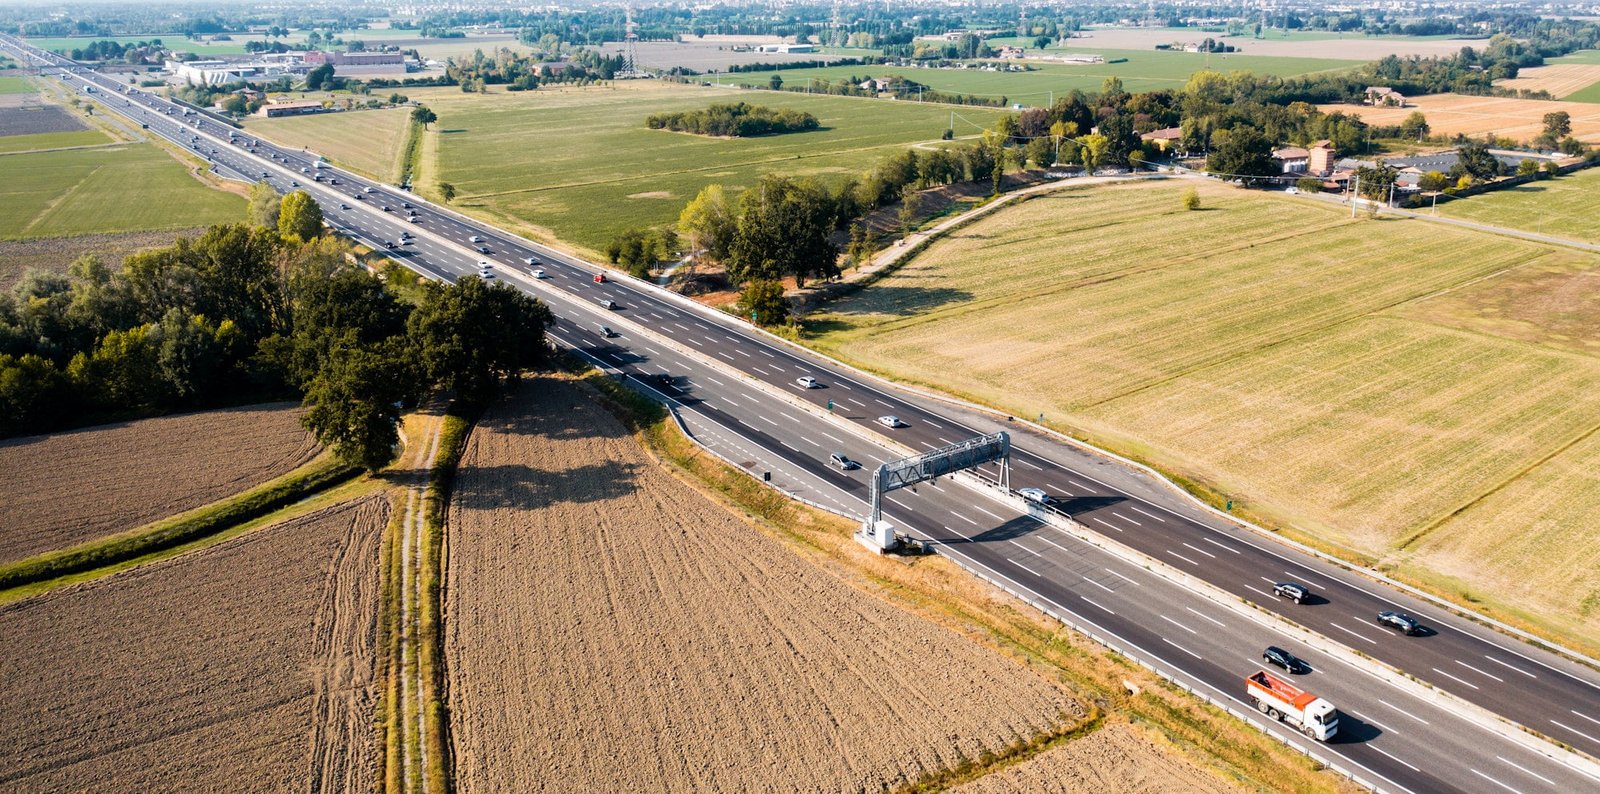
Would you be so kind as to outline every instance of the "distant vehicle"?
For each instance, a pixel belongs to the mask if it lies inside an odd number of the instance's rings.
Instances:
[[[807,389],[812,389],[819,388],[821,385],[817,379],[811,376],[802,376],[796,379],[796,383],[801,387]]]
[[[342,202],[339,206],[341,210],[349,210],[351,209],[350,205],[343,203]]]
[[[297,181],[291,180],[291,186],[294,187],[299,187],[300,185]]]
[[[531,272],[532,277],[538,279],[543,279],[547,277],[545,271],[541,268],[534,268]]]
[[[363,192],[368,193],[374,193],[377,191],[372,187],[368,186],[363,188]]]
[[[482,242],[482,238],[477,235],[473,235],[469,237],[469,241],[475,243]]]
[[[605,324],[598,327],[603,338],[613,338],[618,336],[617,332]]]
[[[397,245],[392,241],[385,241],[384,245],[386,249],[394,249]]]
[[[1292,675],[1310,671],[1309,665],[1288,651],[1276,646],[1268,646],[1263,652],[1262,657],[1264,661],[1282,667]]]
[[[409,222],[414,223],[420,223],[422,219],[418,216],[412,216],[408,218]]]
[[[834,467],[844,471],[859,469],[861,464],[851,459],[842,453],[832,453],[830,456],[830,462]]]
[[[1280,582],[1274,584],[1273,590],[1275,596],[1289,599],[1299,605],[1310,598],[1312,592],[1305,586],[1296,582]]]
[[[1028,501],[1047,506],[1055,504],[1057,500],[1042,489],[1031,487],[1019,489],[1018,494]]]
[[[300,170],[303,173],[309,173],[309,169],[305,167],[301,167]]]
[[[352,199],[359,201],[364,200],[364,196],[358,193],[359,194],[353,194]]]
[[[484,270],[492,269],[492,264],[487,260],[479,259],[477,265],[481,269],[486,269]]]
[[[1379,625],[1397,629],[1407,635],[1413,635],[1421,632],[1421,625],[1417,620],[1406,614],[1392,611],[1380,611],[1376,617],[1376,621]]]
[[[1246,678],[1247,694],[1259,711],[1274,719],[1288,723],[1312,739],[1327,742],[1338,732],[1339,712],[1329,701],[1304,691],[1266,671],[1259,671]]]
[[[407,231],[402,231],[400,234],[401,239],[408,240],[412,238],[412,234]]]
[[[603,299],[598,302],[604,307],[609,310],[616,310],[618,307],[614,301],[607,299]]]
[[[313,176],[313,181],[315,182],[319,182],[319,184],[322,180],[322,176],[319,174]]]
[[[538,259],[530,256],[525,258],[525,263],[529,265],[539,265],[540,263]]]
[[[384,212],[391,212],[391,208],[387,205],[383,205],[380,209]]]
[[[266,179],[269,178],[269,172],[265,171],[262,171],[260,175],[262,179]]]
[[[485,254],[492,253],[488,246],[484,245],[480,245],[475,248],[480,253]]]
[[[407,209],[411,209],[412,205],[408,202],[402,202],[402,206]]]
[[[890,428],[902,428],[907,427],[910,425],[894,415],[879,416],[876,421],[880,424]]]
[[[606,283],[607,279],[604,273],[596,273],[593,277],[593,281],[596,283]]]

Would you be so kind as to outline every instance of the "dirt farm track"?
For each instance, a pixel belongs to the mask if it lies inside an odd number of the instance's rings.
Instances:
[[[619,423],[574,384],[538,379],[490,409],[468,442],[448,519],[447,625],[452,728],[458,790],[465,793],[496,791],[877,790],[902,784],[1041,732],[1080,723],[1086,711],[1068,693],[1019,664],[857,589],[810,564],[678,480],[650,460]]]
[[[376,776],[371,684],[378,589],[378,548],[387,513],[386,500],[371,496],[234,538],[211,548],[5,606],[0,611],[0,738],[0,791],[212,791],[332,792],[367,789]]]
[[[312,459],[320,448],[299,422],[300,410],[289,402],[146,419],[48,435],[0,440],[0,537],[0,564],[133,528],[229,496],[286,473]]]

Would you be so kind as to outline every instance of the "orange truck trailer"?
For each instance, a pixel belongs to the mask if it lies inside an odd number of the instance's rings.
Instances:
[[[1328,741],[1337,733],[1339,718],[1338,710],[1328,701],[1301,689],[1263,669],[1246,678],[1247,693],[1259,711],[1279,721],[1290,724],[1309,737],[1324,742]]]

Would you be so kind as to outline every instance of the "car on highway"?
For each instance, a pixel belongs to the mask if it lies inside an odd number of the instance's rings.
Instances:
[[[599,330],[603,338],[613,338],[618,336],[618,333],[613,329],[606,325],[599,325]]]
[[[1275,596],[1291,600],[1298,605],[1312,597],[1309,588],[1302,584],[1290,581],[1274,583],[1273,590]]]
[[[535,257],[530,256],[525,258],[525,263],[531,266],[535,266],[540,264],[540,261]]]
[[[485,245],[479,245],[475,248],[479,253],[486,254],[492,253],[489,247]]]
[[[1305,662],[1286,650],[1276,646],[1268,646],[1263,652],[1262,657],[1264,661],[1281,667],[1291,674],[1298,674],[1311,671],[1309,665]]]
[[[291,180],[291,186],[296,188],[300,186],[300,185],[297,181]]]
[[[609,299],[601,299],[599,302],[603,307],[609,310],[615,310],[619,307],[615,302]]]
[[[408,240],[412,239],[413,235],[408,231],[403,231],[399,234],[402,240]]]
[[[408,202],[402,202],[402,207],[409,210],[413,208],[411,204]]]
[[[301,173],[309,173],[309,169],[305,167],[301,167],[300,169]],[[197,137],[196,140],[198,139]]]
[[[383,246],[387,249],[393,249],[396,247],[396,243],[392,241],[385,241]]]
[[[468,238],[470,242],[477,243],[482,242],[482,237],[477,235],[472,235]]]
[[[894,415],[879,416],[876,421],[880,424],[890,428],[902,428],[910,426],[905,421]]]
[[[350,210],[351,206],[342,202],[338,207],[342,210]]]
[[[1045,506],[1049,506],[1054,504],[1058,501],[1042,489],[1033,487],[1023,488],[1018,490],[1018,494],[1028,501]]]
[[[492,264],[487,260],[479,259],[477,265],[480,269],[487,270],[492,269]]]
[[[368,186],[363,188],[363,192],[371,194],[376,192],[373,187]]]
[[[392,212],[391,208],[387,205],[383,205],[382,207],[381,205],[381,211],[386,212]]]
[[[531,272],[532,277],[536,279],[543,279],[547,277],[546,272],[541,268],[534,268]]]
[[[851,459],[842,453],[835,452],[830,455],[830,464],[842,471],[849,471],[861,468],[860,463]]]
[[[420,223],[422,219],[418,216],[413,215],[408,218],[408,221],[412,223]]]
[[[1421,625],[1415,618],[1403,613],[1385,610],[1378,613],[1375,620],[1379,625],[1396,629],[1407,635],[1414,635],[1419,633],[1422,629]]]
[[[821,387],[821,383],[815,378],[811,376],[802,376],[796,379],[796,384],[805,389],[813,389]]]
[[[358,193],[359,194],[353,194],[352,197],[355,200],[359,201],[364,200],[364,196]]]

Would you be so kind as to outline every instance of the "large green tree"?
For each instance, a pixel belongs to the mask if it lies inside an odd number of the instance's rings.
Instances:
[[[277,230],[283,238],[305,241],[313,239],[321,235],[323,218],[320,206],[306,191],[296,190],[284,196],[281,204]]]
[[[703,252],[712,261],[721,261],[725,259],[737,228],[738,219],[728,201],[722,185],[712,184],[703,188],[681,211],[678,221],[678,228],[687,239],[692,252]]]
[[[318,440],[329,446],[342,461],[375,472],[395,460],[399,440],[398,426],[403,406],[416,400],[422,392],[422,382],[417,373],[412,352],[402,337],[394,337],[375,344],[361,344],[348,334],[330,352],[315,376],[307,384],[302,421]]]
[[[1261,177],[1280,175],[1281,170],[1271,156],[1273,146],[1271,141],[1255,128],[1248,125],[1242,125],[1231,129],[1219,130],[1213,134],[1212,149],[1207,158],[1206,170],[1231,181],[1236,180],[1249,184]]]
[[[815,181],[768,174],[740,197],[741,212],[726,262],[730,278],[740,284],[753,280],[777,280],[791,275],[801,284],[807,279],[838,276],[838,250],[828,237],[834,226],[834,215],[829,192]]]
[[[251,186],[249,193],[249,216],[251,224],[277,230],[282,199],[267,181],[258,181]]]
[[[481,280],[468,277],[453,285],[427,284],[421,302],[407,320],[408,335],[418,362],[430,382],[455,391],[467,401],[482,401],[492,393],[501,378],[548,365],[552,353],[544,335],[554,320],[547,306],[520,291],[498,284],[491,286]]]

